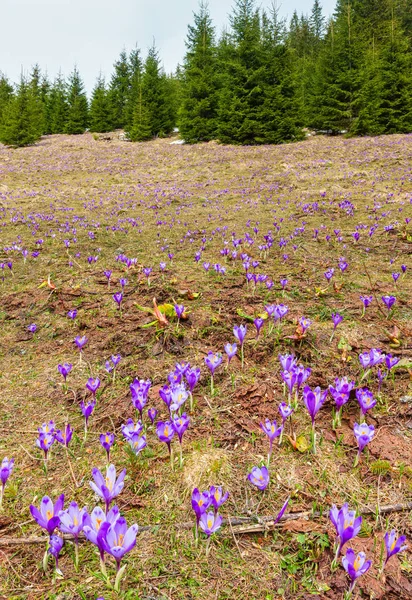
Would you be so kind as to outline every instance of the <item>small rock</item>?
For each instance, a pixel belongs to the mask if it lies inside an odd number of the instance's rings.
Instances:
[[[401,403],[405,403],[404,404],[408,403],[412,403],[412,396],[406,395],[400,398]]]

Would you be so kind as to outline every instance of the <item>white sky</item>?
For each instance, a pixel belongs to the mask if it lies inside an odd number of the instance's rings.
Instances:
[[[198,10],[198,0],[0,0],[0,71],[5,72],[12,81],[18,81],[22,68],[25,73],[37,62],[53,79],[60,67],[64,75],[68,75],[76,63],[88,89],[90,91],[100,70],[108,77],[111,72],[113,63],[118,57],[123,47],[129,50],[137,44],[145,54],[154,37],[166,70],[171,72],[181,60],[185,51],[184,43],[188,24],[192,22],[193,11]],[[233,4],[233,0],[209,0],[210,11],[218,33],[226,22]],[[309,13],[314,0],[277,0],[281,15],[290,17],[295,9],[299,12]],[[324,13],[328,17],[334,10],[335,0],[323,0]],[[261,0],[258,4],[265,8],[271,5],[271,0]]]

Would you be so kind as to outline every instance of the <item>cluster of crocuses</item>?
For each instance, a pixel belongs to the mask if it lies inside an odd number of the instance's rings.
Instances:
[[[156,422],[156,432],[159,440],[167,445],[169,451],[172,468],[173,462],[172,440],[175,434],[179,440],[180,454],[180,466],[183,462],[182,452],[183,436],[190,424],[190,419],[185,411],[183,412],[185,403],[190,399],[190,409],[193,410],[193,391],[200,379],[201,372],[199,368],[191,367],[189,363],[177,363],[174,370],[168,376],[168,384],[159,389],[159,395],[169,411],[169,419]],[[131,418],[122,428],[123,434],[128,441],[133,452],[137,455],[146,445],[146,437],[142,434],[143,428],[143,411],[148,401],[148,396],[152,381],[135,379],[130,386],[133,405],[139,414],[139,419],[135,424]],[[154,425],[158,412],[155,408],[150,408],[147,412],[150,422]]]
[[[39,434],[36,440],[36,444],[39,449],[43,451],[44,455],[44,463],[46,471],[47,469],[47,463],[51,447],[56,441],[67,448],[72,438],[73,430],[68,423],[63,430],[57,429],[55,427],[55,422],[52,420],[47,423],[43,423],[38,429]]]
[[[208,555],[210,548],[210,541],[211,535],[215,533],[220,527],[223,521],[222,517],[218,513],[219,508],[228,500],[229,492],[223,493],[222,487],[211,486],[207,491],[200,492],[198,488],[194,488],[191,501],[192,507],[196,517],[195,532],[195,539],[197,544],[199,537],[199,527],[204,532],[207,537],[206,555]]]
[[[65,540],[62,536],[57,534],[56,529],[62,534],[69,534],[75,549],[75,565],[78,569],[78,549],[79,537],[83,534],[90,542],[96,546],[99,552],[102,573],[109,583],[105,562],[105,553],[114,557],[117,567],[117,573],[114,587],[118,592],[125,567],[121,567],[121,559],[135,546],[138,529],[138,525],[133,525],[128,528],[125,518],[121,516],[117,506],[110,507],[110,505],[123,489],[126,470],[123,470],[117,478],[114,464],[107,465],[105,476],[97,467],[92,470],[93,481],[90,482],[90,486],[97,496],[103,500],[105,505],[105,511],[97,506],[89,514],[86,508],[80,508],[76,502],[72,502],[65,511],[64,506],[64,495],[59,496],[55,503],[47,496],[43,497],[39,508],[30,504],[30,511],[37,524],[45,530],[49,536],[47,547],[43,561],[44,569],[47,569],[48,556],[52,555],[55,559],[56,572],[60,574],[58,562]]]
[[[356,512],[348,509],[348,505],[346,502],[340,510],[334,504],[330,512],[329,517],[336,531],[335,552],[334,558],[332,562],[332,568],[336,568],[340,554],[345,544],[358,535],[361,529],[362,523],[362,516],[356,517]],[[350,598],[355,586],[357,579],[368,571],[371,565],[371,561],[367,560],[364,552],[356,553],[352,548],[348,548],[345,555],[342,559],[342,563],[344,568],[348,574],[351,581],[346,598]],[[381,565],[381,573],[389,559],[396,554],[403,551],[408,547],[404,544],[407,537],[403,536],[397,537],[396,531],[386,532],[384,540],[386,555]]]

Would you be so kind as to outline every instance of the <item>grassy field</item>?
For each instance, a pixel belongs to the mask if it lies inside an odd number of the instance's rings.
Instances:
[[[412,502],[412,301],[412,135],[351,139],[317,137],[280,147],[174,146],[166,139],[143,144],[96,140],[89,133],[82,136],[50,136],[31,148],[13,150],[0,147],[0,322],[0,460],[6,456],[15,458],[15,468],[6,486],[0,521],[0,597],[10,599],[138,598],[143,599],[341,599],[350,581],[342,568],[330,571],[335,533],[328,517],[330,506],[346,503],[364,514],[360,535],[346,545],[372,558],[372,567],[359,581],[354,596],[378,599],[412,598],[412,559],[408,551],[391,559],[382,577],[379,572],[383,534],[392,528],[412,539],[412,517],[405,505]],[[28,510],[47,494],[54,500],[61,494],[89,510],[101,503],[89,486],[92,467],[105,468],[106,457],[98,436],[108,431],[117,435],[110,457],[118,472],[126,467],[125,487],[115,501],[128,522],[143,528],[135,548],[122,560],[127,566],[119,594],[107,586],[100,572],[97,548],[82,539],[78,571],[73,565],[74,545],[67,540],[59,564],[64,577],[54,577],[51,557],[46,575],[42,568],[46,537]],[[263,494],[246,480],[250,469],[265,462],[269,443],[259,424],[267,418],[279,420],[278,405],[285,397],[278,354],[292,354],[311,371],[307,384],[325,389],[339,377],[348,376],[359,387],[368,387],[379,402],[365,417],[376,433],[354,468],[357,447],[352,425],[360,418],[355,393],[344,407],[341,425],[332,430],[333,399],[330,395],[316,417],[317,453],[310,451],[310,418],[300,395],[293,419],[293,434],[287,422],[281,446],[275,441],[270,467],[270,485]],[[172,440],[176,453],[172,471],[166,445],[160,442],[144,411],[147,447],[136,457],[129,451],[120,426],[136,414],[128,387],[135,378],[152,380],[148,405],[160,411],[156,419],[167,418],[167,409],[157,393],[178,361],[201,367],[201,380],[194,390],[189,428],[183,438],[183,466],[179,465],[177,439]],[[193,536],[192,489],[220,485],[231,494],[220,514],[238,519],[214,534],[207,557],[203,538],[197,547]],[[67,454],[57,441],[52,447],[46,471],[36,440],[39,426],[51,419],[60,430],[69,422],[75,431]],[[379,386],[376,366],[364,379],[358,354],[375,348],[401,359]],[[179,324],[172,315],[165,326],[153,325],[153,298],[159,303],[184,304],[187,316]],[[91,397],[85,385],[90,376],[102,380],[86,440],[80,402]],[[258,339],[253,321],[269,304],[285,303],[290,311],[273,329],[267,318]],[[223,345],[235,342],[233,326],[247,324],[243,369],[238,354],[228,367]],[[213,395],[204,359],[210,351],[223,353],[225,359],[215,374]],[[260,264],[248,271],[266,276],[266,281],[247,283],[241,252]],[[272,528],[264,519],[275,516],[289,496],[288,517]],[[127,279],[121,312],[113,300],[121,276]],[[105,371],[105,362],[115,353],[122,356],[114,378]],[[81,362],[73,339],[79,335],[88,337]],[[65,389],[57,364],[73,363]],[[388,294],[397,298],[390,313],[380,298]],[[312,321],[304,336],[297,323],[302,316]],[[116,565],[109,556],[106,567],[113,585]],[[344,316],[333,337],[332,312]],[[363,316],[361,296],[374,296]],[[115,257],[136,258],[129,267]],[[111,269],[110,289],[103,271]],[[76,309],[78,317],[69,320],[67,312]],[[330,283],[323,274],[334,268]],[[153,268],[148,282],[143,269]],[[218,274],[215,263],[226,270]]]

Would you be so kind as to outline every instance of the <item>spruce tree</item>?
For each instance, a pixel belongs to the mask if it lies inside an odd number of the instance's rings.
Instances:
[[[13,96],[14,91],[12,86],[9,82],[7,78],[4,74],[0,72],[0,127],[1,125],[4,111],[7,105]]]
[[[15,95],[11,97],[3,112],[3,117],[0,126],[0,141],[7,145],[15,147],[21,147],[30,145],[39,140],[42,134],[43,120],[42,106],[39,100],[34,94],[29,82],[22,76]]]
[[[141,83],[143,67],[140,51],[137,47],[131,51],[128,59],[129,69],[129,89],[124,109],[125,119],[124,127],[127,132],[129,132],[133,126],[134,118],[134,113],[137,105],[140,101],[141,89]]]
[[[43,79],[40,66],[36,63],[33,67],[29,77],[29,87],[33,96],[41,107],[42,115],[42,133],[47,133],[46,117],[45,92],[47,96],[47,89],[43,89]]]
[[[101,133],[111,131],[112,120],[111,117],[111,109],[107,90],[104,77],[100,73],[92,93],[89,115],[90,127],[90,132],[99,132]]]
[[[129,60],[126,52],[124,49],[120,55],[119,60],[114,63],[114,71],[109,86],[109,96],[111,108],[113,129],[123,129],[127,123],[127,105],[129,97],[131,84],[131,78]]]
[[[175,124],[173,109],[173,103],[167,78],[161,67],[158,52],[154,44],[153,44],[148,53],[145,63],[142,78],[142,84],[141,93],[143,105],[147,111],[152,136],[164,136],[169,134],[172,130]]]
[[[67,118],[65,126],[65,132],[71,134],[82,134],[88,126],[88,103],[86,94],[84,90],[84,85],[82,81],[77,67],[75,67],[71,75],[69,76],[67,97],[68,105]]]
[[[60,134],[65,132],[66,123],[68,111],[67,91],[67,87],[61,72],[59,72],[51,88],[46,105],[46,118],[51,134]]]
[[[146,141],[152,139],[152,132],[150,114],[148,109],[143,99],[142,90],[142,85],[140,85],[139,94],[134,106],[132,124],[127,133],[130,140],[134,142],[141,141]]]
[[[191,143],[210,140],[216,137],[217,128],[218,92],[218,82],[215,34],[207,4],[201,2],[199,12],[194,15],[194,25],[189,25],[186,43],[187,50],[184,61],[181,83],[181,102],[178,120],[180,132],[185,141]]]

